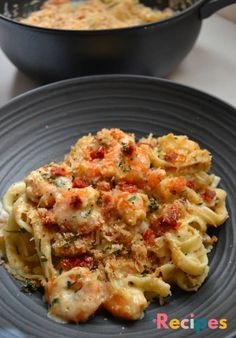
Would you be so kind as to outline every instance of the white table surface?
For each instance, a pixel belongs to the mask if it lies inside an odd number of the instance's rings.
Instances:
[[[211,94],[227,102],[236,107],[236,24],[229,21],[215,14],[213,17],[204,20],[201,32],[197,42],[193,49],[177,69],[167,78],[173,81],[191,86]],[[12,98],[21,93],[38,86],[38,84],[17,70],[15,66],[7,59],[0,49],[0,106],[6,103]]]

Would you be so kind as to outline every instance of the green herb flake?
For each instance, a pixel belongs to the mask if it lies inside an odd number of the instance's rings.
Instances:
[[[20,290],[25,293],[29,293],[30,294],[39,290],[40,288],[41,290],[41,286],[32,280],[28,279],[27,279],[21,287]]]
[[[62,180],[64,179],[58,178],[54,180],[53,183],[56,187],[61,187],[65,185],[65,181]]]
[[[28,231],[24,228],[20,228],[16,230],[5,230],[6,232],[11,233],[25,233]]]
[[[40,257],[39,257],[41,262],[47,262],[48,261],[45,255],[46,254],[40,253]]]
[[[130,166],[125,166],[123,162],[121,162],[120,161],[119,166],[124,173],[126,173],[130,172],[131,168]]]
[[[1,261],[5,262],[4,263],[8,263],[8,260],[6,256],[1,256],[0,259],[0,263],[2,263]]]
[[[159,209],[159,206],[156,200],[152,197],[149,199],[149,207],[151,211],[152,212]]]
[[[162,150],[162,149],[159,145],[156,149],[156,150],[159,156],[161,154]]]
[[[51,303],[51,307],[52,306],[59,303],[60,302],[59,298],[54,298]]]
[[[42,173],[44,174],[41,174],[41,177],[45,179],[49,179],[51,177],[50,174],[46,173]]]
[[[126,173],[130,172],[131,168],[132,167],[127,166],[129,167],[123,167],[123,169],[122,169],[124,173]]]
[[[80,214],[82,218],[86,218],[89,217],[92,213],[92,209],[90,209],[86,211],[82,211]]]
[[[124,153],[127,149],[128,144],[124,142],[122,142],[122,150]]]
[[[67,288],[69,289],[74,285],[75,285],[77,281],[73,282],[69,281],[67,281]]]
[[[137,196],[133,195],[134,196],[131,196],[128,198],[127,199],[128,202],[134,202],[136,200]]]
[[[121,251],[122,250],[118,250],[112,253],[116,256],[116,257],[120,255]]]
[[[63,244],[63,247],[66,248],[70,246],[70,244],[74,243],[78,238],[78,237],[79,236],[75,235],[73,236],[69,239]]]

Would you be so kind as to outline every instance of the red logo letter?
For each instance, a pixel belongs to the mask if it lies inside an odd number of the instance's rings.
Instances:
[[[167,326],[166,322],[168,319],[168,315],[164,313],[157,313],[156,320],[156,325],[157,329],[166,328],[164,329],[169,329],[168,324]]]

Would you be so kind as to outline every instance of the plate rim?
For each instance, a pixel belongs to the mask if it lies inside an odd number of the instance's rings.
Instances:
[[[11,105],[23,100],[29,96],[34,95],[38,93],[42,93],[46,92],[50,90],[61,88],[71,85],[76,84],[102,82],[106,80],[122,80],[127,81],[136,80],[141,82],[144,81],[160,84],[164,83],[163,84],[168,87],[171,87],[180,91],[191,94],[196,94],[204,98],[210,99],[227,108],[228,109],[232,110],[233,113],[236,114],[236,108],[233,104],[229,103],[223,99],[219,98],[215,95],[208,93],[204,91],[185,84],[178,83],[168,79],[154,77],[154,76],[137,75],[121,74],[105,74],[101,75],[91,75],[79,77],[72,78],[54,82],[40,85],[35,88],[31,89],[12,98],[6,103],[2,106],[0,106],[0,114]]]

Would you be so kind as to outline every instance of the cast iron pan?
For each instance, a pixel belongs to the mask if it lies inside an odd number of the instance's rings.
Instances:
[[[101,338],[120,337],[129,338],[186,337],[214,337],[231,338],[236,336],[235,314],[236,310],[236,203],[236,179],[235,175],[236,159],[236,110],[215,98],[193,89],[168,82],[146,77],[118,76],[102,76],[70,80],[39,88],[17,98],[0,110],[0,191],[2,196],[10,184],[23,178],[29,171],[53,160],[61,160],[76,139],[90,132],[95,132],[104,127],[116,127],[135,133],[139,138],[151,132],[158,136],[170,132],[187,135],[209,149],[213,155],[213,171],[222,177],[221,187],[228,192],[227,202],[230,218],[215,232],[219,240],[210,256],[210,275],[197,293],[189,293],[176,289],[163,307],[153,302],[146,311],[143,319],[135,322],[120,321],[103,312],[99,313],[86,323],[78,325],[69,324],[63,325],[48,319],[46,306],[42,301],[40,294],[28,295],[20,292],[20,284],[13,279],[4,268],[0,267],[0,338],[28,337],[47,338]],[[211,319],[227,318],[228,328],[224,330],[214,330],[206,329],[197,335],[194,330],[156,330],[153,320],[158,312],[165,312],[171,318],[183,319],[194,313],[198,318]]]
[[[82,75],[112,73],[130,73],[152,75],[162,77],[168,75],[179,64],[192,48],[198,36],[202,24],[202,20],[223,7],[236,2],[236,0],[142,0],[142,2],[151,7],[157,6],[161,9],[168,4],[177,11],[173,17],[162,21],[139,26],[119,29],[82,31],[76,31],[38,28],[16,22],[19,16],[26,16],[33,10],[39,9],[45,0],[0,0],[0,46],[9,59],[22,71],[38,81],[48,82]]]

